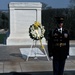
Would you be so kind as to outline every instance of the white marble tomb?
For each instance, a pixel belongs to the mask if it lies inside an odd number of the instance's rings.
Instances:
[[[10,16],[9,14],[10,21],[9,25],[10,23],[10,34],[8,38],[7,39],[7,45],[31,45],[33,42],[34,41],[30,38],[29,33],[29,29],[30,25],[31,25],[36,21],[40,22],[41,24],[41,12],[42,4],[39,2],[10,2],[9,5],[9,12]],[[43,44],[46,44],[44,37],[42,40],[43,40]],[[39,45],[39,42],[38,43]]]

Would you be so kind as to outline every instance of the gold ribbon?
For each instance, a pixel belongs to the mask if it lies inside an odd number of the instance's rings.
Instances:
[[[43,46],[42,41],[43,40],[39,39],[40,40],[41,48],[44,49],[44,44]]]
[[[42,43],[42,39],[41,41],[38,31],[36,29],[36,33],[39,38],[40,44],[41,44],[41,48],[44,49],[44,47]]]
[[[37,29],[35,32],[36,32],[36,33],[39,38],[42,50],[43,49],[45,49],[42,43],[42,39],[41,41],[38,31],[38,28],[40,25],[40,23],[36,21],[35,21],[34,25]]]
[[[40,25],[40,23],[36,21],[35,20],[34,25],[35,29],[39,29],[38,28]]]

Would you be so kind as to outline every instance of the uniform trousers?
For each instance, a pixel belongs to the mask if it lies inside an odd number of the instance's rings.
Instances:
[[[63,75],[64,71],[65,62],[65,58],[64,60],[59,59],[61,60],[57,59],[54,59],[53,57],[53,75]]]

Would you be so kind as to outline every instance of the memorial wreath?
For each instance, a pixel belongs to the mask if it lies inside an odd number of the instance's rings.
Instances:
[[[34,40],[41,40],[44,36],[45,31],[44,26],[42,26],[39,22],[35,21],[35,23],[30,26],[29,29],[29,34],[30,38],[32,38]]]

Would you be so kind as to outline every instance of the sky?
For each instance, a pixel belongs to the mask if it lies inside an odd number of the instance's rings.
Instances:
[[[51,6],[53,8],[65,8],[69,7],[70,2],[69,4],[70,0],[0,0],[0,10],[7,10],[8,8],[8,4],[11,2],[43,2],[47,4],[47,6]]]

